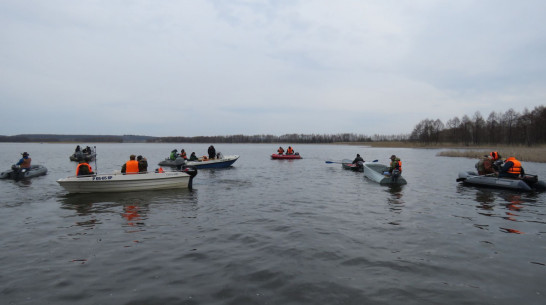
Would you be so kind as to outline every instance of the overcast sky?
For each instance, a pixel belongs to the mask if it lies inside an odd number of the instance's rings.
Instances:
[[[485,118],[491,111],[504,112],[511,108],[519,112],[546,104],[546,0],[481,0],[471,1],[409,0],[356,0],[200,1],[196,0],[156,1],[38,1],[0,0],[0,134],[11,135],[26,133],[97,134],[169,136],[309,133],[409,134],[418,122],[426,118],[446,120],[480,111]]]

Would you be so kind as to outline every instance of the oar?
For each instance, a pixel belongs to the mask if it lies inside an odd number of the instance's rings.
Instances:
[[[325,163],[330,164],[334,163],[339,164],[343,164],[343,162],[329,161],[325,161]],[[376,160],[370,161],[368,162],[378,162],[377,158]],[[367,161],[362,161],[365,162]]]

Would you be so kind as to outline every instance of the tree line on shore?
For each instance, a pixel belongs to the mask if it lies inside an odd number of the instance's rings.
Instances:
[[[288,143],[313,144],[375,142],[409,142],[427,145],[450,143],[468,145],[496,145],[500,144],[513,145],[525,145],[530,146],[546,144],[546,107],[540,105],[531,111],[525,109],[521,114],[511,109],[503,113],[492,111],[486,120],[479,111],[475,112],[472,118],[465,114],[462,118],[455,117],[448,120],[445,124],[439,119],[424,119],[418,123],[410,134],[386,135],[376,134],[372,136],[352,133],[324,134],[287,134],[279,136],[267,134],[253,135],[243,135],[203,136],[187,137],[181,136],[163,137],[128,135],[119,136],[83,135],[44,135],[36,134],[9,136],[0,136],[0,142],[103,142],[118,143],[135,142],[158,143]]]
[[[440,120],[425,119],[418,123],[414,128],[409,138],[410,141],[426,144],[457,143],[463,144],[467,146],[474,145],[498,145],[496,144],[534,146],[546,143],[546,107],[539,106],[530,111],[526,109],[521,113],[513,110],[512,108],[503,113],[492,111],[487,118],[484,118],[479,111],[475,112],[471,119],[467,114],[461,118],[455,117],[448,120],[445,124]]]

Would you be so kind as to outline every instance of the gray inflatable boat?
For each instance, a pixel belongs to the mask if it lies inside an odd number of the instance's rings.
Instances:
[[[493,175],[479,175],[475,172],[471,171],[459,172],[459,175],[456,181],[468,185],[488,187],[495,188],[499,188],[522,191],[541,191],[546,190],[546,182],[539,180],[536,175],[526,175],[521,179],[503,178],[499,178]]]
[[[35,177],[47,174],[47,168],[42,165],[31,165],[30,169],[26,170],[27,169],[20,169],[17,165],[13,165],[11,169],[0,173],[0,179],[11,179],[18,180]]]

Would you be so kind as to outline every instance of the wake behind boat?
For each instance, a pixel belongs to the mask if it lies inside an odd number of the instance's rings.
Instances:
[[[155,190],[192,187],[192,181],[198,170],[185,167],[184,171],[160,172],[150,172],[135,174],[124,174],[117,172],[110,174],[101,174],[82,176],[73,176],[56,180],[62,187],[70,193],[84,193],[107,192],[123,192],[132,191]]]
[[[364,166],[364,176],[371,180],[383,185],[402,185],[407,184],[407,181],[403,178],[398,170],[393,170],[393,175],[386,175],[383,173],[387,172],[388,168],[386,165],[375,163],[364,163],[363,168]]]
[[[495,175],[479,175],[475,172],[471,171],[460,172],[456,181],[468,185],[515,190],[522,191],[541,191],[546,190],[546,182],[539,180],[536,175],[524,175],[522,179],[508,178],[500,178]]]

